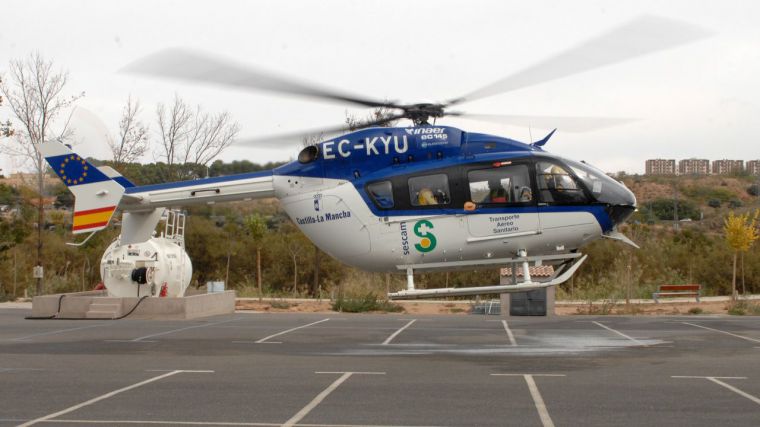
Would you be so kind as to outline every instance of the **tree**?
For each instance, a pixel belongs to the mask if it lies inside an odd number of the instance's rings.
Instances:
[[[385,119],[395,115],[393,111],[385,107],[378,107],[371,111],[363,121],[355,115],[349,114],[347,110],[345,114],[346,116],[345,121],[347,130],[352,131],[359,130],[364,122],[376,121]],[[394,126],[397,120],[393,120],[380,124],[375,126],[391,127]]]
[[[6,123],[0,122],[0,136],[7,137],[8,137],[12,136],[14,132],[12,126],[12,124],[10,120],[6,120]],[[0,106],[4,105],[3,104],[3,97],[4,96],[0,95]],[[0,77],[0,86],[2,86],[2,80]]]
[[[176,94],[172,105],[168,108],[162,103],[157,106],[156,112],[161,144],[158,155],[172,170],[174,165],[178,164],[193,163],[206,167],[231,144],[239,131],[239,124],[233,121],[231,116],[227,111],[216,114],[212,114],[203,111],[199,104],[194,111]]]
[[[244,223],[254,244],[256,252],[256,270],[257,284],[260,297],[263,295],[262,287],[261,266],[261,243],[265,235],[268,231],[265,218],[261,215],[257,213],[245,217]]]
[[[119,125],[119,136],[117,140],[108,137],[108,144],[112,153],[112,160],[115,165],[120,165],[135,162],[147,152],[148,148],[148,127],[143,124],[137,117],[140,110],[140,104],[139,100],[133,100],[130,94],[122,112],[122,116]]]
[[[298,276],[298,258],[303,252],[306,247],[310,246],[310,244],[303,234],[290,222],[287,231],[284,235],[286,240],[286,247],[291,257],[293,264],[293,297],[297,296]]]
[[[53,69],[53,62],[46,60],[38,53],[33,53],[28,58],[11,61],[9,65],[10,81],[0,81],[0,90],[7,101],[9,107],[21,127],[19,131],[15,132],[12,144],[4,144],[1,150],[7,154],[20,157],[29,163],[35,173],[38,193],[36,265],[42,267],[42,232],[44,225],[44,206],[43,201],[44,179],[47,167],[44,158],[35,146],[53,137],[51,127],[56,120],[78,97],[63,95],[68,76],[67,72]],[[42,278],[36,280],[36,292],[39,296],[42,292]],[[65,127],[56,138],[62,140],[66,138],[67,132]],[[5,135],[9,131],[4,130]]]
[[[736,285],[736,271],[738,255],[741,251],[743,259],[743,254],[748,251],[752,244],[759,237],[757,225],[758,217],[760,211],[756,210],[751,217],[749,212],[742,215],[736,215],[732,210],[729,214],[724,223],[724,230],[726,237],[726,241],[733,251],[732,298],[734,302],[737,296]]]

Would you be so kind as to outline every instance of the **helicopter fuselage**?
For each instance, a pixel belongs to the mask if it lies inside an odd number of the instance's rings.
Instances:
[[[534,255],[567,254],[608,233],[635,210],[635,197],[625,186],[585,164],[567,162],[545,152],[539,147],[489,135],[466,133],[452,127],[426,126],[410,128],[372,128],[335,138],[303,151],[299,159],[272,171],[274,193],[292,220],[321,249],[343,262],[370,271],[398,271],[409,265],[514,257],[521,248]],[[591,178],[585,184],[578,173]]]

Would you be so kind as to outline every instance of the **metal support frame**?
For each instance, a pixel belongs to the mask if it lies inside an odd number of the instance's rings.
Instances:
[[[486,294],[523,292],[558,285],[569,279],[577,270],[588,256],[577,253],[560,256],[544,256],[528,257],[509,259],[513,267],[513,279],[515,284],[505,285],[452,288],[423,289],[419,290],[414,289],[411,281],[412,289],[409,288],[409,282],[406,290],[388,294],[389,299],[412,299],[428,297],[467,296]],[[562,259],[566,260],[555,271],[554,277],[546,282],[525,282],[516,283],[515,268],[518,263],[522,262],[522,267],[527,269],[529,261],[542,260],[551,260]],[[408,281],[413,270],[413,266],[407,266]]]

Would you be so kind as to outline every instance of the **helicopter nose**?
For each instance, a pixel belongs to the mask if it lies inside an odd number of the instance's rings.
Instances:
[[[616,182],[617,186],[616,188],[611,188],[608,194],[605,195],[606,202],[608,203],[608,213],[613,224],[617,226],[624,223],[635,211],[637,207],[637,203],[635,195],[621,182]]]

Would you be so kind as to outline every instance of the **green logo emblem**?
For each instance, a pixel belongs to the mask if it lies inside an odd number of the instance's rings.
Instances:
[[[433,224],[427,220],[421,220],[414,224],[413,231],[415,235],[421,238],[420,242],[414,245],[419,252],[426,253],[435,249],[437,243],[435,235],[429,231],[434,228]]]

